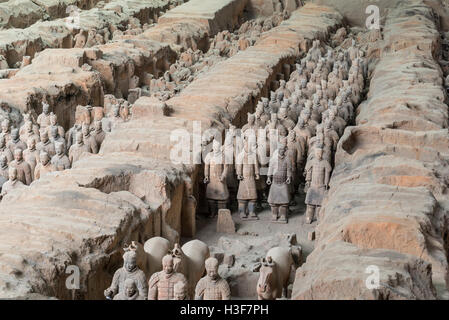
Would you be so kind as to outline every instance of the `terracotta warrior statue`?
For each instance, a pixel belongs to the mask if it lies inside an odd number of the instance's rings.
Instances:
[[[32,124],[33,131],[39,138],[39,127],[35,122],[35,120],[30,112],[28,112],[23,114],[24,125],[20,127],[19,134],[21,136],[25,134],[26,130],[25,124],[30,121]]]
[[[186,300],[187,298],[187,284],[181,281],[179,282],[177,282],[174,286],[174,296],[172,300]]]
[[[315,156],[313,160],[307,162],[305,170],[306,174],[306,186],[307,192],[305,202],[307,206],[306,213],[306,223],[312,223],[314,216],[318,213],[325,195],[325,191],[330,187],[328,186],[332,169],[330,163],[322,157],[323,153],[323,149],[318,146],[315,149]]]
[[[209,213],[211,218],[215,217],[219,209],[225,209],[229,198],[229,194],[226,179],[228,167],[225,163],[225,160],[222,148],[220,142],[214,139],[213,142],[213,150],[207,154],[205,160],[204,177],[205,175],[204,181],[207,185],[206,192],[206,196],[209,206]]]
[[[50,161],[50,157],[48,153],[44,151],[41,151],[39,157],[39,161],[40,161],[36,166],[34,173],[34,180],[36,180],[48,173],[51,172],[56,171],[56,170]]]
[[[282,144],[281,144],[276,152],[270,160],[270,165],[268,171],[267,184],[271,185],[268,200],[269,205],[270,203],[272,214],[272,222],[287,223],[288,221],[287,215],[288,213],[288,206],[291,199],[289,185],[292,180],[292,168],[290,160],[287,154],[287,146]]]
[[[298,173],[302,171],[303,165],[303,161],[305,157],[305,153],[301,145],[300,139],[297,139],[295,130],[290,130],[287,139],[287,153],[291,163],[292,171],[292,183],[290,184],[291,188],[292,200],[294,199],[294,195],[299,184],[299,177]],[[294,201],[292,201],[292,205],[295,205]]]
[[[138,290],[137,285],[135,280],[131,278],[127,278],[124,283],[124,290],[120,292],[116,295],[114,296],[113,300],[145,300],[145,297],[140,295]]]
[[[71,167],[70,161],[68,157],[64,152],[65,147],[64,144],[60,143],[56,143],[55,147],[56,151],[56,154],[52,157],[51,162],[51,163],[57,171],[62,171]]]
[[[243,219],[247,219],[249,210],[249,218],[253,220],[259,220],[255,211],[256,202],[258,198],[256,184],[256,180],[259,180],[259,165],[255,148],[250,147],[256,143],[250,144],[247,138],[244,144],[244,148],[237,157],[236,162],[236,167],[237,179],[240,181],[237,195],[239,215]]]
[[[2,176],[5,180],[6,182],[9,178],[9,168],[6,156],[4,155],[0,155],[0,176]]]
[[[9,192],[14,189],[16,189],[24,186],[24,184],[18,179],[17,175],[18,173],[16,168],[14,167],[10,167],[9,170],[9,180],[5,182],[2,186],[2,190],[1,195],[3,197]]]
[[[23,153],[22,149],[19,148],[14,151],[14,160],[8,165],[17,169],[17,179],[21,181],[23,184],[30,185],[33,180],[33,178],[30,165],[26,162],[24,161],[23,157]]]
[[[187,280],[183,274],[179,273],[174,270],[174,261],[172,255],[169,254],[163,257],[162,262],[163,270],[152,275],[149,281],[149,285],[148,300],[172,300],[174,297],[174,288],[175,284],[179,282],[183,282],[187,287]]]
[[[226,280],[220,277],[218,271],[219,263],[217,259],[212,256],[205,261],[206,275],[198,281],[195,291],[195,300],[230,300],[231,294],[229,285]]]
[[[244,134],[246,131],[251,130],[253,131],[248,134],[257,135],[257,132],[258,128],[256,122],[256,115],[251,113],[248,113],[247,116],[247,122],[242,128],[241,132]]]
[[[122,293],[122,296],[125,289],[125,281],[128,279],[132,279],[136,284],[139,296],[146,297],[148,293],[148,289],[144,272],[137,267],[137,255],[136,248],[131,246],[124,248],[125,252],[123,256],[124,264],[122,268],[118,269],[115,273],[110,287],[105,290],[104,294],[107,299],[111,299],[115,297],[115,295]]]

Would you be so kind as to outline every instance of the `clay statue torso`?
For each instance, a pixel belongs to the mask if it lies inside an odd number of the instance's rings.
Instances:
[[[18,163],[15,159],[9,164],[11,165],[8,166],[17,168],[17,180],[21,181],[24,184],[28,185],[32,183],[33,178],[31,174],[31,169],[30,165],[26,162],[22,160]]]
[[[259,174],[259,168],[256,153],[249,156],[247,152],[243,151],[238,157],[236,167],[236,171],[237,175],[240,175],[244,178],[240,181],[238,190],[237,199],[242,200],[253,200],[257,199],[256,183],[255,176],[257,174]]]
[[[69,158],[64,154],[60,155],[57,154],[53,156],[51,160],[51,163],[57,171],[62,171],[71,167]]]
[[[39,156],[39,154],[37,150],[36,149],[34,150],[27,149],[23,151],[23,158],[30,166],[32,174],[33,173],[38,162]]]
[[[51,166],[50,160],[46,165],[42,165],[42,163],[38,163],[36,166],[34,173],[34,178],[35,180],[38,179],[48,173],[51,172],[55,171],[55,169],[52,164]]]
[[[306,166],[306,170],[307,174],[306,181],[310,181],[310,186],[307,192],[305,203],[309,205],[315,205],[320,206],[324,198],[325,193],[326,189],[325,186],[329,181],[330,175],[332,168],[328,161],[323,159],[319,160],[315,159],[308,162]]]
[[[230,288],[226,280],[219,278],[215,280],[210,279],[207,275],[201,279],[199,281],[196,287],[195,292],[195,297],[202,297],[203,300],[230,300],[231,295]]]
[[[114,292],[120,293],[124,292],[124,286],[125,280],[129,279],[129,278],[134,280],[137,286],[138,291],[140,296],[146,297],[148,293],[148,288],[145,275],[143,271],[138,268],[132,272],[128,272],[123,266],[115,272],[112,282],[111,286]]]
[[[17,189],[24,186],[24,184],[20,181],[18,179],[12,182],[9,180],[5,182],[2,186],[2,190],[1,195],[4,196],[12,190]]]
[[[268,172],[268,176],[272,176],[273,180],[270,189],[269,195],[267,200],[269,204],[284,205],[288,204],[290,201],[290,195],[289,188],[287,182],[287,178],[291,179],[292,175],[291,163],[287,155],[282,156],[276,155],[270,160],[270,164]]]

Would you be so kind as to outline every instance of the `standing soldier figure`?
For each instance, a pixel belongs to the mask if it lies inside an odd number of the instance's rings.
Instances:
[[[256,145],[254,140],[252,144],[247,141],[256,139],[254,138],[248,137],[244,143],[244,147],[241,153],[238,155],[236,163],[236,171],[239,182],[239,187],[237,195],[238,203],[238,208],[241,219],[247,219],[249,210],[249,220],[257,220],[259,219],[255,211],[255,208],[257,200],[256,180],[259,180],[259,165],[256,150],[253,150]]]
[[[312,223],[314,216],[318,214],[328,186],[332,168],[329,162],[322,157],[323,151],[321,144],[315,148],[315,157],[311,160],[307,162],[305,170],[306,172],[306,185],[307,193],[305,203],[307,205],[306,214],[306,223]]]
[[[277,154],[275,153],[270,161],[267,180],[267,184],[271,185],[268,199],[268,203],[270,204],[272,212],[272,222],[287,223],[288,221],[287,215],[288,211],[288,206],[290,202],[290,190],[289,185],[292,179],[292,169],[291,162],[287,154],[287,145],[281,144],[277,150]]]
[[[174,287],[178,282],[182,282],[187,287],[187,280],[183,274],[179,273],[174,270],[174,263],[172,255],[167,255],[163,257],[162,262],[163,270],[152,275],[149,281],[148,300],[173,300],[174,296]]]
[[[206,275],[198,281],[195,291],[195,300],[230,300],[231,294],[229,285],[226,280],[220,277],[218,270],[219,263],[216,258],[210,257],[205,261]]]
[[[215,217],[219,209],[225,209],[229,198],[229,194],[226,181],[228,167],[225,163],[221,143],[214,139],[213,142],[213,150],[207,154],[206,159],[205,157],[204,181],[207,185],[206,196],[209,206],[209,213],[211,218]]]

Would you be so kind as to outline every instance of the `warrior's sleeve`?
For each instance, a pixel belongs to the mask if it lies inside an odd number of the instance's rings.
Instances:
[[[222,279],[220,286],[221,288],[222,300],[230,300],[231,298],[231,293],[229,285],[226,280]]]
[[[33,180],[33,178],[31,172],[31,168],[29,164],[27,163],[26,162],[27,166],[26,164],[24,171],[25,171],[25,176],[26,184],[29,185],[30,185]]]
[[[203,278],[201,279],[200,279],[196,286],[195,291],[195,300],[203,300],[204,296],[205,284],[204,278]]]
[[[275,157],[272,157],[269,162],[269,164],[267,176],[270,177],[273,175],[273,158]]]
[[[254,165],[255,175],[259,175],[259,163],[257,155],[255,155],[254,158]]]
[[[158,273],[156,273],[152,275],[149,281],[148,300],[157,300],[157,284],[159,281]]]
[[[204,172],[204,176],[209,178],[210,174],[210,157],[209,155],[211,154],[208,154],[205,159]]]
[[[236,166],[235,164],[236,174],[238,175],[242,175],[243,171],[243,161],[242,153],[240,153],[236,158]]]
[[[290,161],[286,161],[287,163],[287,176],[288,178],[292,178],[292,162]]]
[[[5,155],[8,161],[8,163],[14,160],[14,158],[12,152],[8,149],[10,148],[6,148],[5,151]]]
[[[306,179],[304,179],[308,182],[311,181],[312,177],[312,171],[313,165],[311,165],[311,161],[309,160],[306,165],[305,172],[306,170]]]
[[[325,185],[328,185],[329,184],[330,176],[332,169],[331,164],[330,166],[329,162],[326,162],[325,173]]]
[[[229,165],[225,163],[223,165],[223,172],[222,174],[226,177],[228,173],[229,167]]]
[[[35,168],[34,173],[34,179],[36,180],[40,178],[40,163],[38,163]]]
[[[98,154],[98,146],[96,142],[91,139],[90,146],[91,144],[91,149],[93,154]]]
[[[137,286],[139,293],[139,295],[143,297],[147,297],[148,293],[148,288],[145,275],[143,271],[140,271],[137,279]]]

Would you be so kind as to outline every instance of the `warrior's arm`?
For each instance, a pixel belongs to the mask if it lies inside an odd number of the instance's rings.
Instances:
[[[274,160],[270,159],[269,164],[267,176],[270,177],[273,175],[273,161]]]
[[[157,300],[157,292],[158,294],[157,285],[159,279],[157,274],[153,274],[149,281],[148,300]]]
[[[312,178],[312,172],[313,166],[308,164],[306,166],[306,176],[305,180],[308,182],[310,182]]]
[[[97,143],[93,141],[91,141],[90,146],[91,144],[91,149],[93,154],[98,154],[98,152],[99,152]]]
[[[287,161],[287,177],[291,179],[292,177],[292,163],[291,161]]]
[[[237,175],[242,175],[243,169],[243,164],[237,164],[236,167],[236,171]]]

